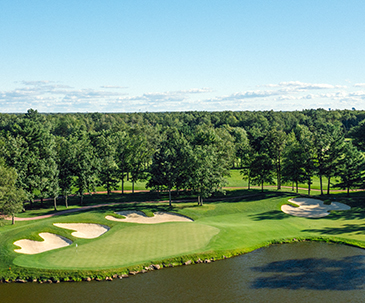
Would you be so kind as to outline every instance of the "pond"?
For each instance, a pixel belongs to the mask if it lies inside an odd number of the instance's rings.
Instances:
[[[39,303],[48,302],[119,302],[123,301],[134,302],[243,302],[308,302],[312,301],[333,302],[365,302],[365,250],[353,247],[341,245],[311,242],[300,242],[302,243],[275,245],[259,249],[251,253],[237,257],[208,264],[201,264],[164,269],[134,276],[127,279],[117,280],[110,282],[75,282],[55,284],[38,284],[34,283],[18,284],[0,284],[0,299],[1,303],[14,302],[35,302]]]

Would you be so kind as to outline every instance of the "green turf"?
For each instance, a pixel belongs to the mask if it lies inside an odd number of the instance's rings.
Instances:
[[[83,269],[94,269],[117,268],[126,265],[131,265],[169,257],[173,257],[180,254],[193,253],[205,247],[213,236],[219,232],[219,229],[204,224],[184,223],[167,223],[155,225],[127,224],[132,226],[124,227],[122,223],[99,238],[92,241],[82,241],[76,240],[81,243],[77,248],[74,244],[67,248],[30,256],[24,255],[17,257],[14,261],[15,265],[30,267],[60,269],[68,269],[72,268]]]
[[[180,256],[199,253],[212,253],[222,251],[248,251],[274,241],[296,238],[308,238],[323,237],[352,243],[365,248],[365,211],[363,207],[363,198],[355,197],[348,199],[338,196],[336,200],[347,203],[354,208],[349,211],[333,213],[322,219],[310,219],[291,216],[280,211],[280,207],[296,194],[281,192],[266,192],[262,194],[255,190],[248,193],[256,196],[206,203],[201,208],[194,203],[175,203],[171,209],[167,203],[153,203],[149,204],[135,203],[97,209],[90,211],[28,222],[17,222],[15,226],[7,225],[0,228],[0,273],[6,271],[8,266],[32,267],[42,269],[103,269],[120,268]],[[148,225],[109,221],[104,218],[106,214],[125,209],[143,210],[149,214],[155,211],[173,211],[195,219],[193,223],[168,223]],[[71,246],[34,255],[23,255],[14,252],[15,246],[12,242],[24,238],[39,239],[38,233],[46,231],[56,233],[75,241]],[[89,222],[109,225],[111,230],[96,239],[79,239],[72,236],[72,231],[52,226],[56,222]],[[246,191],[228,192],[228,195],[240,194]]]

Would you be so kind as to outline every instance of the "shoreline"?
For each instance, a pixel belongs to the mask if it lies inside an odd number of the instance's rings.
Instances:
[[[156,262],[144,263],[114,269],[92,270],[47,270],[34,268],[18,267],[15,264],[14,271],[9,267],[9,275],[0,276],[0,284],[5,283],[37,283],[41,284],[46,283],[77,282],[104,281],[111,281],[115,279],[119,279],[128,278],[135,275],[165,268],[198,264],[203,263],[210,263],[243,255],[264,247],[277,244],[286,244],[302,242],[323,242],[350,246],[365,249],[365,243],[360,242],[343,238],[329,237],[307,237],[303,238],[297,237],[292,238],[280,239],[275,239],[250,248],[221,251],[187,255],[155,261]]]

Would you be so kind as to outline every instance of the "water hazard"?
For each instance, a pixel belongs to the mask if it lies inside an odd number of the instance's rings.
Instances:
[[[261,249],[245,255],[208,264],[202,264],[170,268],[139,275],[126,279],[109,282],[88,282],[49,284],[6,284],[0,285],[0,301],[4,303],[11,302],[79,302],[119,302],[123,301],[134,302],[252,302],[309,302],[313,301],[332,302],[365,302],[365,250],[348,246],[322,243],[303,243],[276,245]]]

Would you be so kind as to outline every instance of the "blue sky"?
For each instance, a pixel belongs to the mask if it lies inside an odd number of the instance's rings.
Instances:
[[[96,0],[82,1],[32,1],[0,0],[0,112],[25,112],[30,108],[43,112],[128,112],[205,110],[209,111],[232,110],[298,110],[310,108],[365,109],[365,1],[322,0],[290,1],[271,0],[239,1],[183,1]]]

